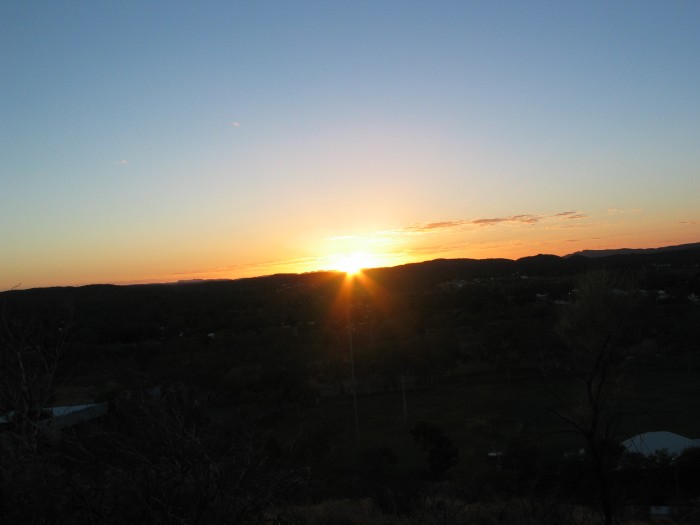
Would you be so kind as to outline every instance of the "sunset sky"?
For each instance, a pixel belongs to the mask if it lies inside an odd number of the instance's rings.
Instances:
[[[340,268],[348,256],[374,267],[439,258],[514,258],[541,253],[565,254],[584,249],[661,246],[700,241],[700,2],[694,1],[350,1],[48,1],[0,2],[0,288],[225,278]]]

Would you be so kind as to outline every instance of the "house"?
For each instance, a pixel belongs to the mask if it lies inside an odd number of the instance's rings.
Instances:
[[[700,447],[700,439],[692,439],[667,431],[655,431],[636,435],[622,442],[622,446],[626,449],[627,452],[643,454],[645,456],[652,456],[658,452],[664,450],[670,454],[677,456],[687,449],[694,447]]]

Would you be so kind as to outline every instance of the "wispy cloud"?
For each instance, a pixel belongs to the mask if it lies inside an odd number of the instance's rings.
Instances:
[[[229,124],[233,127],[235,127],[237,128],[241,126],[241,123],[238,121],[233,121]]]
[[[362,235],[338,235],[325,238],[334,248],[347,242],[354,244],[360,243],[365,247],[370,245],[378,247],[387,261],[394,260],[398,263],[408,260],[414,260],[423,256],[436,257],[460,257],[467,253],[483,257],[505,250],[511,251],[525,245],[524,239],[514,238],[511,232],[509,242],[485,242],[477,232],[495,228],[529,231],[534,227],[551,230],[589,227],[588,214],[577,210],[569,210],[560,212],[547,214],[527,213],[493,217],[464,218],[412,224]],[[261,275],[292,271],[312,271],[331,266],[334,255],[263,261],[212,268],[202,268],[178,274],[184,276],[204,276],[209,277],[235,275]],[[581,239],[567,237],[557,242],[543,242],[542,245],[571,244],[579,243]]]
[[[700,221],[695,220],[692,220],[688,221],[679,221],[678,224],[689,225],[696,225],[700,224]]]
[[[532,213],[493,217],[468,218],[421,223],[416,223],[406,226],[373,233],[372,237],[379,239],[383,242],[396,244],[408,241],[415,236],[460,234],[485,228],[505,227],[512,228],[525,227],[523,228],[539,227],[549,229],[583,228],[592,225],[587,221],[581,221],[590,217],[587,213],[575,210],[570,210],[551,214],[538,214]],[[443,250],[443,245],[432,247],[437,251]],[[463,248],[464,243],[458,247]]]
[[[460,228],[470,223],[472,221],[464,220],[459,220],[455,221],[445,221],[422,224],[414,224],[406,227],[400,228],[400,231],[409,233],[412,232],[418,233],[433,232],[458,228]]]
[[[530,214],[521,214],[523,215],[518,215],[506,217],[490,218],[477,219],[470,221],[471,224],[478,225],[488,225],[504,223],[515,223],[534,224],[543,220],[542,216]]]
[[[525,224],[527,225],[539,223],[549,219],[547,215],[531,214],[520,214],[511,216],[497,217],[492,217],[472,219],[465,219],[418,224],[415,224],[394,230],[394,232],[409,233],[437,233],[452,230],[460,230],[473,227],[483,227],[500,224],[509,225]],[[588,217],[582,213],[572,211],[555,214],[553,217],[557,218],[576,219]]]
[[[554,217],[557,218],[569,220],[577,219],[588,218],[587,214],[576,211],[568,211],[555,214]]]
[[[115,163],[122,166],[126,166],[130,164],[129,160],[125,159],[121,159]]]

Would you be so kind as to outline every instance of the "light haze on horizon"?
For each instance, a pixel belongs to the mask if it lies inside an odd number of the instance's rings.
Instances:
[[[379,267],[436,258],[520,257],[543,252],[562,255],[584,249],[657,247],[700,241],[700,2],[414,2],[382,1],[334,2],[131,2],[26,1],[0,3],[0,288],[164,281],[200,278],[229,278],[336,268],[349,256]]]

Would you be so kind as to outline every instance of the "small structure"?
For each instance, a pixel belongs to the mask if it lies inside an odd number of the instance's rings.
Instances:
[[[89,404],[54,407],[50,408],[52,415],[51,419],[47,420],[47,427],[59,430],[77,425],[77,424],[95,419],[106,414],[108,410],[108,403],[95,403]]]
[[[46,430],[60,430],[74,426],[80,423],[92,420],[106,414],[108,410],[108,403],[92,403],[90,404],[50,407],[43,410],[38,424],[39,428]],[[12,411],[0,416],[0,424],[11,424],[16,412]]]
[[[628,439],[622,442],[622,446],[630,453],[638,453],[647,456],[652,456],[661,451],[665,451],[676,456],[680,454],[688,448],[696,447],[700,447],[700,439],[692,439],[667,431],[657,431],[639,434]]]

